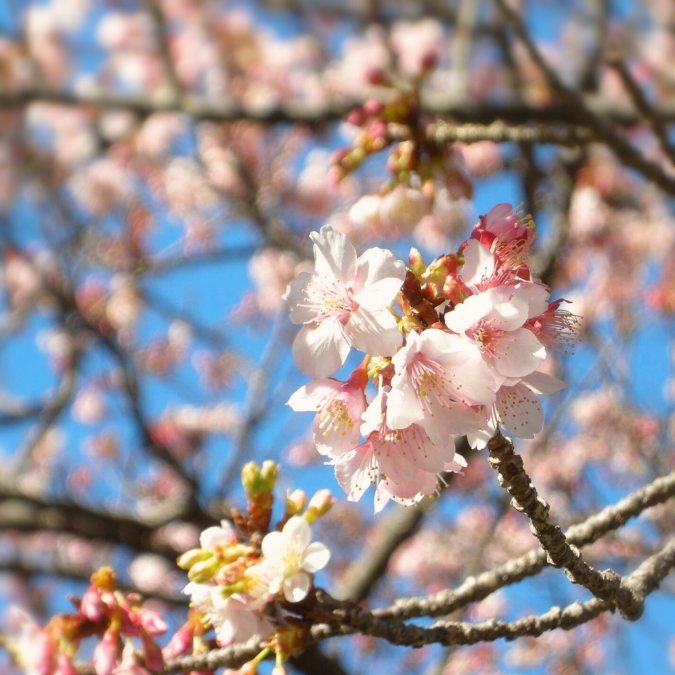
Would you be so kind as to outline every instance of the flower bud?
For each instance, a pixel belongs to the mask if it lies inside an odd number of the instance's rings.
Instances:
[[[366,115],[363,108],[356,108],[346,115],[345,121],[355,126],[361,126],[365,123],[366,119]]]
[[[99,622],[101,620],[105,608],[101,598],[100,592],[96,586],[92,584],[85,592],[80,603],[80,611],[86,618],[95,623]]]
[[[177,566],[184,570],[188,570],[198,563],[207,560],[214,555],[211,551],[200,549],[191,549],[180,556],[177,560]]]
[[[419,250],[414,247],[410,249],[409,256],[409,265],[411,270],[416,277],[420,278],[422,274],[426,271],[426,265]]]
[[[290,517],[301,514],[307,502],[307,495],[303,490],[297,489],[291,493],[287,493],[285,507],[286,514]]]
[[[111,675],[119,656],[121,649],[118,630],[110,627],[104,634],[102,640],[95,648],[93,653],[92,662],[96,675]]]
[[[101,590],[110,591],[114,591],[116,588],[116,584],[115,575],[113,569],[109,567],[101,567],[91,575],[90,580],[92,584]]]
[[[204,583],[212,578],[218,570],[220,566],[220,562],[217,558],[213,557],[211,559],[196,563],[190,569],[188,573],[188,578],[195,583]]]
[[[332,507],[335,501],[329,490],[323,489],[316,492],[310,501],[307,511],[304,516],[306,521],[310,524],[314,523],[318,518],[326,514]]]
[[[363,109],[367,114],[372,116],[380,114],[384,108],[384,104],[380,101],[376,99],[369,99],[363,104]]]
[[[260,468],[253,462],[247,463],[242,469],[242,483],[244,487],[251,496],[272,492],[274,488],[278,474],[279,466],[270,460],[265,460]]]

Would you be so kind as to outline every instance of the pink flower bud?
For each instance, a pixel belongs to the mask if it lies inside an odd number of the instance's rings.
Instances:
[[[102,640],[94,649],[92,661],[96,675],[111,675],[115,666],[121,651],[121,647],[118,630],[110,627],[104,634]]]
[[[187,623],[183,624],[171,638],[169,642],[164,648],[162,653],[165,659],[173,658],[187,654],[192,651],[193,643],[194,630],[192,622],[188,621]]]
[[[57,667],[56,672],[55,670],[54,675],[76,675],[76,671],[71,659],[68,655],[61,651],[58,656]]]
[[[384,110],[384,105],[381,101],[374,99],[368,99],[363,106],[363,110],[369,115],[374,116],[379,114]]]
[[[362,126],[366,120],[366,116],[362,108],[357,108],[349,112],[345,119],[346,122],[355,126]]]
[[[137,612],[142,626],[149,635],[154,636],[162,635],[167,631],[168,627],[167,625],[158,613],[144,607],[141,607]]]
[[[141,639],[143,644],[144,658],[146,667],[154,672],[161,672],[163,668],[164,663],[161,649],[157,646],[146,632],[142,631],[141,634]]]
[[[386,86],[390,84],[390,81],[388,76],[383,69],[379,68],[370,68],[366,73],[366,80],[369,84],[379,86]]]
[[[101,621],[105,608],[105,607],[102,601],[100,592],[97,587],[92,585],[85,592],[80,603],[80,611],[86,618],[95,623]]]

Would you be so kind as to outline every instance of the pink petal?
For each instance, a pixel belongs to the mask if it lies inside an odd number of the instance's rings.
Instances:
[[[297,390],[289,399],[286,404],[292,408],[295,412],[316,412],[319,408],[323,406],[324,402],[337,394],[341,389],[343,383],[335,379],[329,378],[325,378],[317,381],[311,382]]]
[[[543,428],[543,413],[538,398],[523,385],[519,384],[513,387],[502,387],[498,395],[496,405],[499,416],[500,423],[508,433],[523,439],[530,439]]]
[[[493,275],[495,266],[494,257],[489,249],[475,239],[470,239],[467,244],[463,252],[464,256],[464,265],[461,272],[462,279],[467,285],[475,287],[483,281],[488,279]]]
[[[364,492],[374,481],[378,472],[372,446],[369,442],[365,442],[355,448],[335,463],[335,475],[338,483],[346,493],[348,501],[359,501]]]

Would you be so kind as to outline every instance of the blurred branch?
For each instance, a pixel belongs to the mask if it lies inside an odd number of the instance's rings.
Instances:
[[[79,353],[75,347],[72,354],[73,362],[63,373],[56,391],[52,397],[46,402],[39,413],[38,419],[31,429],[27,432],[22,441],[13,454],[12,459],[12,473],[16,479],[37,448],[40,442],[66,409],[75,393],[77,380]]]
[[[128,516],[116,515],[109,512],[97,511],[76,503],[51,501],[44,497],[29,495],[20,490],[9,477],[4,477],[0,483],[0,530],[15,530],[23,532],[36,532],[44,530],[74,534],[92,541],[104,541],[116,545],[125,545],[142,552],[151,552],[162,556],[173,563],[177,553],[182,553],[169,545],[158,541],[157,533],[161,525],[174,519],[176,513],[168,509],[160,521],[160,513],[156,515],[156,520],[145,522],[136,514]]]
[[[0,87],[0,107],[22,107],[34,102],[49,102],[69,106],[88,106],[107,109],[124,109],[143,117],[162,112],[184,113],[200,120],[221,122],[225,121],[246,120],[267,123],[301,123],[314,127],[342,120],[355,106],[364,104],[364,100],[357,99],[310,105],[306,102],[286,101],[279,105],[258,109],[243,106],[232,101],[207,99],[202,96],[186,94],[180,103],[163,96],[126,95],[107,91],[76,92],[35,86],[20,88]],[[422,94],[423,112],[443,115],[477,123],[490,123],[498,119],[515,124],[531,122],[569,124],[571,109],[567,104],[552,104],[542,107],[517,102],[492,104],[488,102],[464,100],[446,92],[427,92]],[[584,108],[595,116],[604,118],[621,126],[636,126],[642,120],[633,107],[593,95],[581,98]],[[656,118],[666,123],[675,118],[675,106],[664,105],[654,110]]]
[[[350,600],[357,603],[366,598],[373,587],[386,571],[390,558],[400,545],[410,537],[417,529],[426,511],[432,503],[427,500],[423,504],[414,508],[400,509],[392,513],[372,530],[368,543],[360,554],[342,574],[340,581],[334,590],[332,595],[341,600]]]
[[[39,564],[33,561],[19,560],[12,562],[0,561],[0,573],[14,574],[33,579],[47,574],[58,579],[85,582],[89,582],[92,574],[96,571],[97,567],[86,568],[74,566],[71,561],[60,561],[56,556],[50,556],[48,560],[42,560]],[[180,593],[174,594],[160,589],[144,590],[118,583],[117,588],[124,593],[133,592],[141,594],[144,599],[159,600],[169,605],[186,608],[188,603],[188,598]],[[32,584],[36,584],[36,579]]]
[[[599,141],[604,141],[623,163],[640,173],[647,179],[671,194],[675,194],[675,176],[665,173],[659,165],[644,158],[640,151],[635,148],[615,129],[609,116],[599,114],[587,105],[583,96],[575,90],[567,86],[547,63],[529,35],[518,15],[506,4],[505,0],[495,0],[505,19],[508,24],[525,47],[530,57],[545,77],[549,85],[568,109],[568,113],[590,127]]]
[[[552,193],[553,201],[552,234],[545,248],[541,248],[534,254],[532,268],[542,282],[552,288],[558,262],[563,254],[570,232],[570,209],[576,183],[576,178],[586,158],[586,153],[579,149],[560,152],[550,179],[553,186]]]
[[[437,143],[450,143],[454,142],[473,143],[484,141],[491,141],[497,143],[516,143],[525,146],[535,144],[552,144],[562,146],[575,147],[595,141],[589,129],[582,127],[553,127],[546,125],[535,125],[509,126],[500,119],[488,125],[470,123],[458,125],[443,121],[436,122],[430,125],[427,130],[427,136]],[[390,125],[389,130],[393,138],[397,139],[402,135],[394,125]]]
[[[657,139],[659,146],[666,157],[675,165],[675,148],[671,143],[668,137],[668,132],[662,120],[659,119],[650,103],[618,53],[611,53],[607,59],[607,63],[619,76],[642,120],[649,128]]]

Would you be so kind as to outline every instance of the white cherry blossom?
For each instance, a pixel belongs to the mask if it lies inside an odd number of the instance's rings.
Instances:
[[[338,370],[347,358],[351,346],[373,356],[391,356],[402,343],[402,335],[389,308],[401,286],[406,274],[404,262],[395,259],[391,252],[378,248],[370,248],[357,258],[355,249],[344,234],[327,225],[309,236],[314,240],[315,268],[313,274],[303,273],[290,283],[285,298],[290,308],[291,322],[303,325],[293,344],[294,356],[299,369],[317,380]]]
[[[264,537],[261,547],[264,558],[263,562],[248,569],[246,575],[256,578],[267,585],[269,594],[275,595],[283,591],[285,599],[290,602],[299,602],[305,598],[311,586],[313,573],[323,568],[329,561],[330,553],[326,546],[318,542],[310,543],[311,537],[310,527],[306,520],[298,515],[288,520],[281,532],[271,532]]]

